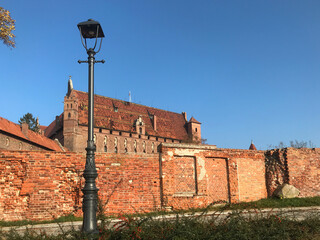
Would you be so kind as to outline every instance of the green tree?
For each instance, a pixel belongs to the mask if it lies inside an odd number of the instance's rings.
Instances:
[[[0,7],[0,38],[3,42],[6,45],[10,47],[15,47],[15,35],[11,32],[15,30],[15,20],[11,18],[10,13],[9,11],[4,9],[5,8]]]
[[[21,117],[19,121],[18,120],[19,124],[26,123],[28,124],[30,130],[35,131],[33,132],[38,132],[39,130],[39,126],[38,122],[33,116],[31,113],[27,113],[22,117]]]

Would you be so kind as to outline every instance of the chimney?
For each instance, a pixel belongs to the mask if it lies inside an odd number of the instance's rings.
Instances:
[[[29,125],[27,123],[23,122],[22,124],[21,122],[21,130],[23,134],[27,137],[28,137],[28,133]]]
[[[186,112],[182,112],[182,114],[186,122],[188,121],[187,119],[187,115]]]
[[[153,115],[153,125],[154,131],[157,131],[157,123],[156,119],[157,119],[156,115]]]
[[[54,121],[56,121],[56,125],[59,125],[60,120],[59,122],[59,116],[56,116],[56,120]]]

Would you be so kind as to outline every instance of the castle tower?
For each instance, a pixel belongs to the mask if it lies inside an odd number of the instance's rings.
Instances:
[[[196,120],[195,118],[191,117],[191,118],[187,124],[188,133],[189,137],[192,141],[193,142],[201,143],[201,123]]]
[[[71,151],[78,151],[78,149],[76,149],[77,143],[78,121],[78,100],[75,95],[73,91],[73,86],[71,76],[69,77],[68,86],[68,90],[67,94],[64,99],[64,111],[63,124],[64,146],[70,150]]]

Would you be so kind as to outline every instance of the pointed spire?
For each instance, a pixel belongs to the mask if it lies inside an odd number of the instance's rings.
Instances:
[[[73,83],[70,75],[69,77],[68,86],[68,90],[67,95],[69,96],[71,92],[73,89]]]
[[[257,150],[254,144],[253,145],[253,141],[251,139],[251,144],[249,148],[249,150]]]
[[[189,123],[195,123],[202,124],[198,121],[193,117],[191,117],[189,121]]]

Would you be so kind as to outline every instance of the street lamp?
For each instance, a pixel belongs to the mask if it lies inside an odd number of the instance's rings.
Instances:
[[[97,227],[96,210],[97,212],[98,197],[97,195],[98,189],[96,186],[95,180],[98,176],[95,164],[95,151],[96,149],[93,138],[94,124],[94,64],[99,62],[104,63],[104,60],[99,61],[95,61],[94,55],[100,51],[102,42],[102,38],[104,38],[104,34],[100,25],[99,22],[89,19],[88,21],[82,22],[77,25],[80,31],[81,39],[83,45],[87,52],[88,56],[88,61],[77,61],[80,63],[88,63],[89,67],[88,94],[88,138],[86,152],[87,150],[85,168],[83,175],[85,179],[85,185],[82,191],[84,195],[83,198],[83,220],[82,231],[86,234],[93,235],[97,235],[99,232]],[[93,48],[87,48],[87,39],[92,39],[95,38],[95,43]],[[100,45],[98,51],[94,51],[96,47],[98,38],[100,38]]]

